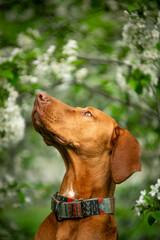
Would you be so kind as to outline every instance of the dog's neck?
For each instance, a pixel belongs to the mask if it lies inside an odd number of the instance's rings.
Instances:
[[[66,167],[66,172],[60,190],[60,194],[70,198],[80,199],[81,198],[85,199],[101,197],[110,197],[114,195],[115,185],[111,178],[109,164],[109,155],[106,151],[100,156],[93,158],[87,158],[79,155],[71,149],[63,150],[64,151],[60,151],[65,163]]]

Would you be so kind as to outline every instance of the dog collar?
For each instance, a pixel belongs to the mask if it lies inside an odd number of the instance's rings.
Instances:
[[[51,203],[51,209],[54,213],[56,217],[57,220],[60,221],[67,219],[74,219],[83,218],[95,215],[101,215],[105,214],[114,213],[115,211],[115,199],[114,197],[100,198],[94,198],[85,200],[83,199],[72,199],[61,195],[57,193],[53,195],[52,194]]]

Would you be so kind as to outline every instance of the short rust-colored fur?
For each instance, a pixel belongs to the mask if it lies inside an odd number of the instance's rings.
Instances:
[[[81,198],[85,199],[101,197],[109,197],[114,196],[115,184],[123,182],[135,172],[141,170],[140,156],[141,152],[140,146],[136,139],[126,130],[119,127],[115,120],[99,110],[91,107],[83,108],[73,108],[44,93],[39,93],[36,97],[32,114],[32,120],[35,128],[42,136],[47,145],[53,146],[57,148],[64,160],[66,171],[59,193],[67,197],[79,199]],[[118,236],[116,223],[114,218],[114,214],[99,215],[77,220],[65,220],[58,223],[53,212],[44,220],[36,234],[34,240],[117,240]]]

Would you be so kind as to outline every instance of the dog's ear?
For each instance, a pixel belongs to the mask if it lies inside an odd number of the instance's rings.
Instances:
[[[131,176],[134,172],[139,171],[141,171],[141,162],[140,164],[141,150],[140,145],[136,139],[125,129],[119,128],[121,127],[116,127],[114,130],[112,137],[112,144],[114,145],[112,153],[110,160],[111,172],[114,183],[118,184],[124,181]]]

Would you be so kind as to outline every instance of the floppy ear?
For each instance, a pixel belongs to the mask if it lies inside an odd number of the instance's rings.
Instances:
[[[140,145],[136,139],[125,129],[120,128],[116,127],[113,134],[112,138],[112,142],[114,145],[112,153],[110,160],[112,179],[116,184],[124,181],[131,176],[134,172],[139,171],[141,171],[141,162],[140,164],[141,150]]]

